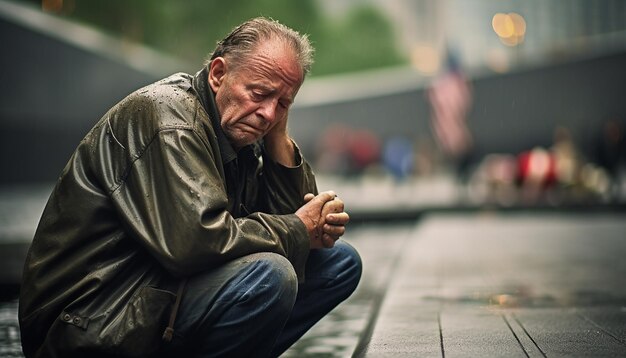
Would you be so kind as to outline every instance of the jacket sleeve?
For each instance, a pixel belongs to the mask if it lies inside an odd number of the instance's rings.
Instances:
[[[263,251],[281,254],[290,260],[299,278],[303,277],[304,265],[308,256],[309,242],[305,226],[295,214],[276,215],[256,213],[244,218],[234,219],[227,210],[228,200],[224,184],[215,160],[219,153],[213,152],[210,146],[192,129],[173,128],[159,131],[139,156],[133,161],[121,182],[112,192],[111,196],[129,232],[172,274],[178,276],[187,276],[244,255]]]
[[[294,141],[295,157],[295,162],[298,164],[294,167],[287,167],[275,161],[267,155],[264,150],[263,157],[263,172],[265,196],[263,211],[282,214],[293,213],[304,204],[304,195],[308,193],[318,194],[315,178],[310,166],[301,154],[300,150]]]

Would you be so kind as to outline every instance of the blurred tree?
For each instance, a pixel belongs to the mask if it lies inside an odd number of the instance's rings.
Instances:
[[[55,6],[47,9],[60,15],[92,25],[121,38],[142,43],[178,57],[190,63],[201,63],[219,40],[235,26],[247,19],[257,16],[271,17],[303,33],[308,33],[316,49],[315,63],[311,75],[319,75],[395,65],[405,62],[396,49],[392,29],[387,19],[374,7],[357,7],[344,18],[331,20],[324,17],[313,0],[232,0],[227,3],[215,0],[188,0],[183,2],[171,0],[156,1],[146,0],[112,0],[104,1],[82,0],[54,0]],[[21,0],[41,4],[43,9],[50,0]]]
[[[326,20],[321,32],[322,37],[317,44],[315,75],[354,71],[396,65],[405,63],[405,59],[402,58],[396,48],[395,39],[391,25],[378,9],[370,6],[360,6],[349,12],[345,19],[340,19],[334,22]]]
[[[262,15],[275,18],[288,25],[305,32],[311,23],[316,23],[318,14],[311,1],[267,0],[231,0],[227,5],[222,2],[214,0],[188,0],[183,3],[178,1],[122,0],[95,1],[83,0],[75,0],[74,10],[68,16],[89,23],[130,40],[143,43],[174,55],[192,63],[201,62],[218,41],[236,25],[254,16]]]

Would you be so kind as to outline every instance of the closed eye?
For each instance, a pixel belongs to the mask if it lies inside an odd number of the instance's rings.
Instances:
[[[251,96],[254,101],[260,101],[266,98],[267,96],[267,94],[257,91],[251,91]]]

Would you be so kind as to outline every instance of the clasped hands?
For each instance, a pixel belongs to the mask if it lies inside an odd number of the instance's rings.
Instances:
[[[345,226],[349,220],[349,215],[344,210],[344,202],[332,191],[327,191],[321,193],[316,196],[310,193],[305,195],[304,200],[306,203],[295,212],[305,225],[310,239],[310,249],[325,248],[332,248],[334,244],[345,232]]]

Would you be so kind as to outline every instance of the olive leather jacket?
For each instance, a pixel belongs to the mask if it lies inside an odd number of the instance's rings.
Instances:
[[[51,356],[146,356],[158,347],[175,299],[176,288],[182,279],[245,255],[257,252],[275,252],[288,258],[301,280],[309,250],[309,239],[305,226],[294,213],[303,203],[303,197],[307,192],[317,193],[313,172],[296,147],[296,168],[286,168],[265,155],[262,143],[251,145],[236,152],[223,135],[212,92],[207,85],[207,70],[203,69],[194,76],[179,73],[136,91],[109,110],[80,143],[63,171],[45,208],[25,263],[19,306],[19,317],[23,349],[26,357]]]

